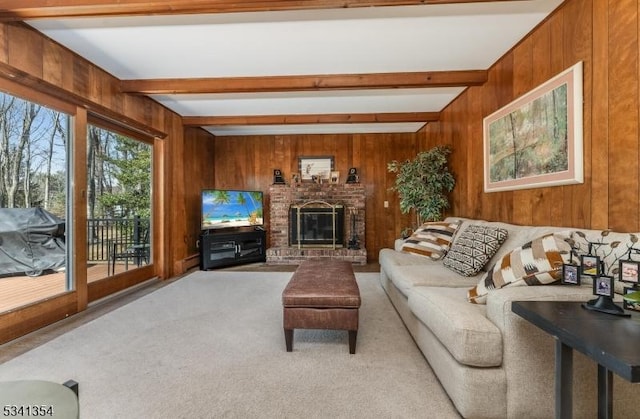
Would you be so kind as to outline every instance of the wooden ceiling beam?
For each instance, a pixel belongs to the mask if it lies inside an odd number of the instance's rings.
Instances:
[[[364,123],[387,123],[410,122],[431,122],[439,120],[439,112],[410,112],[406,113],[380,113],[358,114],[312,114],[290,115],[255,115],[251,116],[247,115],[235,116],[184,116],[182,119],[184,126],[200,127],[205,126],[253,125],[282,125],[305,124],[341,124]]]
[[[468,3],[476,3],[502,1],[525,1],[523,0],[343,0],[273,0],[251,1],[213,0],[2,0],[0,11],[0,21],[10,21],[32,19],[86,17],[95,17],[145,15],[165,15],[270,11],[327,9],[416,5]]]
[[[431,87],[461,87],[481,85],[487,81],[487,70],[465,70],[463,71],[414,72],[362,74],[283,76],[249,77],[199,78],[181,79],[152,79],[122,80],[121,85],[121,91],[132,94],[166,94],[233,93],[280,92],[329,90],[414,88]]]

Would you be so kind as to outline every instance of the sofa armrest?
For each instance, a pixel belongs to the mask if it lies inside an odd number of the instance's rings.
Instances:
[[[487,316],[499,329],[504,330],[509,327],[509,318],[514,314],[511,310],[511,303],[514,301],[577,301],[582,302],[594,298],[591,286],[572,286],[550,285],[542,285],[540,286],[529,286],[507,287],[494,291],[490,291],[487,297]]]
[[[508,287],[489,292],[487,300],[487,317],[501,331],[503,342],[502,364],[509,391],[507,395],[507,403],[510,407],[510,416],[518,416],[527,417],[532,406],[540,406],[539,417],[553,417],[552,404],[548,402],[554,398],[554,338],[518,315],[512,312],[510,304],[514,301],[587,301],[594,298],[591,286],[542,285],[544,286],[535,286]],[[586,364],[576,359],[574,363],[574,371],[578,370],[582,371]],[[585,384],[594,381],[583,379],[585,373],[581,372],[578,376]],[[574,394],[581,394],[575,387]]]
[[[394,250],[399,251],[399,252],[402,251],[402,245],[404,244],[405,240],[403,239],[396,239],[394,243]]]

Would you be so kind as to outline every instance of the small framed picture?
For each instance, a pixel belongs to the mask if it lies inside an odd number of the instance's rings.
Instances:
[[[581,255],[581,268],[580,270],[582,275],[585,275],[595,277],[599,276],[601,274],[600,269],[600,259],[598,256],[586,255]]]
[[[300,174],[298,173],[293,173],[291,177],[291,180],[292,184],[299,184],[301,180],[300,178]]]
[[[311,181],[318,184],[320,179],[329,180],[330,173],[334,168],[334,160],[333,156],[315,156],[311,157],[298,157],[298,166],[301,177],[301,181]]]
[[[638,284],[639,282],[640,262],[631,260],[619,260],[619,279],[621,282],[625,282]]]
[[[563,264],[562,271],[561,283],[571,285],[580,285],[581,283],[579,268],[579,266],[571,264]]]
[[[600,276],[593,279],[593,294],[600,296],[612,297],[614,292],[613,289],[613,277],[609,276]]]
[[[330,183],[333,184],[338,184],[339,182],[340,172],[338,171],[332,171],[330,175]]]
[[[640,311],[640,302],[630,301],[626,299],[623,299],[623,308],[629,310]],[[638,291],[638,289],[634,287],[624,287],[623,289],[623,293],[624,295],[636,292]]]

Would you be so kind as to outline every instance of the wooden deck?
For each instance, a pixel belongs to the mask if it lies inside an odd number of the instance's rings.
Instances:
[[[65,272],[58,272],[56,273],[44,274],[38,277],[18,276],[4,277],[0,277],[0,312],[4,312],[18,307],[60,294],[66,291],[65,282]],[[107,263],[93,265],[88,268],[87,277],[88,283],[108,277],[107,267]],[[116,273],[125,272],[125,263],[116,263],[115,270]],[[136,267],[129,263],[130,270]]]

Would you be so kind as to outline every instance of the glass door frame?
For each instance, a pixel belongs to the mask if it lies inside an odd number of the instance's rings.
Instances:
[[[0,77],[0,90],[24,99],[56,109],[69,115],[69,141],[67,155],[67,206],[66,211],[67,253],[65,282],[67,291],[0,314],[0,345],[40,328],[51,324],[87,309],[89,303],[132,286],[157,277],[160,264],[163,260],[163,253],[158,251],[158,239],[162,234],[157,230],[163,221],[157,205],[163,183],[162,166],[162,156],[166,150],[162,140],[136,130],[129,130],[136,134],[131,137],[149,144],[152,148],[151,186],[152,190],[150,222],[153,226],[151,232],[151,251],[154,256],[149,265],[119,275],[113,280],[87,284],[87,170],[86,166],[87,152],[87,130],[89,121],[93,119],[105,121],[96,115],[89,115],[85,107],[76,105],[70,103],[4,78]],[[126,127],[119,126],[119,130],[127,131]]]

